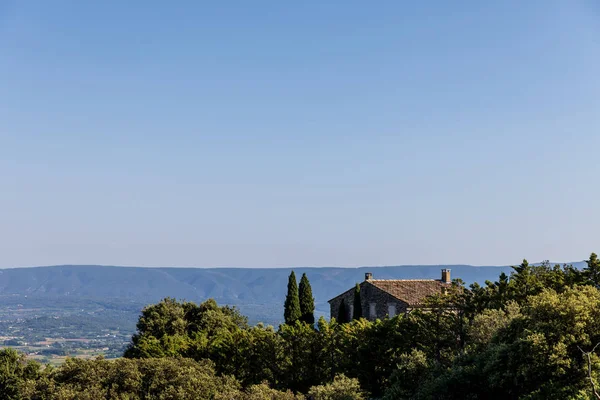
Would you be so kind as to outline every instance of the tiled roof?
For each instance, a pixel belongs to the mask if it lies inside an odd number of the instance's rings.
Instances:
[[[438,280],[377,280],[371,279],[365,282],[367,282],[386,292],[400,300],[405,302],[410,306],[420,305],[427,296],[438,294],[442,294],[442,288],[451,286],[450,284],[444,283]]]

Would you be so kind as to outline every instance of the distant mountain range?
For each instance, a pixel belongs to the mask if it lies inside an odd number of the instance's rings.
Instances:
[[[25,303],[27,299],[60,298],[62,303],[70,299],[74,302],[86,299],[117,300],[125,303],[146,304],[155,303],[166,296],[198,302],[213,298],[220,304],[236,305],[253,323],[260,322],[276,325],[281,323],[288,276],[291,268],[159,268],[96,266],[62,266],[0,269],[0,296],[21,297]],[[305,272],[311,283],[315,300],[317,316],[329,316],[328,300],[363,280],[365,272],[372,272],[376,279],[439,279],[441,268],[451,268],[453,278],[460,278],[469,284],[476,281],[482,283],[486,280],[496,280],[501,272],[511,273],[511,266],[470,266],[466,265],[434,266],[412,266],[403,266],[348,268],[294,268],[298,279]],[[572,264],[581,268],[584,264],[579,262]]]

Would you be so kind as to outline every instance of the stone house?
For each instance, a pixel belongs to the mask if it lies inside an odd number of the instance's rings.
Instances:
[[[437,280],[431,279],[404,279],[400,280],[388,279],[373,279],[372,273],[366,273],[364,281],[359,284],[362,310],[363,317],[372,320],[395,316],[400,313],[405,313],[415,308],[422,307],[426,297],[436,294],[445,294],[451,286],[451,280],[450,269],[441,269],[441,279]],[[348,320],[352,319],[354,303],[354,295],[355,287],[329,300],[331,317],[337,318],[342,301],[344,302],[349,315]]]

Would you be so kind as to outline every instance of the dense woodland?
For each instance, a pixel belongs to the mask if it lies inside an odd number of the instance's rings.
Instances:
[[[307,276],[303,276],[298,287],[294,273],[290,275],[284,311],[286,323],[276,328],[260,325],[250,326],[237,309],[218,305],[212,299],[198,304],[167,299],[144,309],[137,324],[137,330],[123,358],[112,361],[100,359],[89,361],[70,359],[61,368],[44,367],[9,349],[0,352],[0,399],[312,399],[345,400],[375,398],[388,399],[600,399],[597,383],[600,377],[600,314],[600,261],[593,253],[582,271],[568,265],[531,265],[524,261],[509,275],[501,274],[495,282],[466,286],[456,279],[450,292],[429,299],[427,308],[392,318],[370,322],[355,314],[352,321],[320,319],[314,323],[314,302]]]

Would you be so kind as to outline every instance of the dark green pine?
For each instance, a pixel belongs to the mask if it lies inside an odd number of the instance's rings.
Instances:
[[[310,325],[314,325],[315,320],[314,313],[315,306],[314,305],[314,299],[312,293],[312,289],[309,281],[305,273],[304,273],[301,278],[299,286],[299,299],[301,314],[300,320]]]
[[[297,282],[296,277],[293,270],[289,276],[287,294],[284,305],[284,318],[286,324],[291,325],[301,318],[301,313],[298,290]]]
[[[349,322],[348,319],[348,313],[347,308],[345,302],[345,300],[342,300],[338,310],[337,322],[340,323],[345,323]]]

